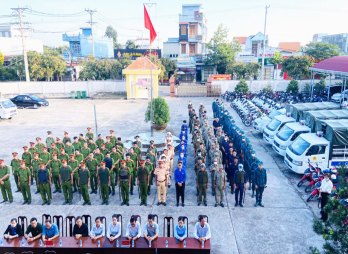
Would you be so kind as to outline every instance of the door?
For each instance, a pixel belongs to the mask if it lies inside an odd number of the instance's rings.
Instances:
[[[326,151],[328,150],[328,149],[327,145],[314,145],[310,147],[306,154],[310,160],[310,161],[316,163],[314,164],[315,166],[317,162],[320,168],[327,167],[327,161],[328,159]]]
[[[23,96],[22,95],[18,95],[20,96],[15,97],[15,103],[18,107],[19,106],[23,107]]]
[[[29,96],[24,96],[23,99],[23,106],[25,107],[29,107],[34,106],[35,103],[34,102]]]

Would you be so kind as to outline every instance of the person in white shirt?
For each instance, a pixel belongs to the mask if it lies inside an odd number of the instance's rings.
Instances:
[[[90,232],[90,236],[92,240],[93,241],[94,241],[105,236],[105,228],[103,224],[101,223],[101,219],[98,215],[95,220],[95,223],[92,228]]]
[[[137,219],[133,217],[131,217],[130,221],[127,226],[126,235],[127,239],[130,240],[136,240],[140,238],[141,236],[141,227],[139,222],[135,220]]]
[[[107,231],[107,237],[111,242],[115,240],[116,238],[120,237],[121,233],[121,223],[118,222],[118,218],[116,214],[115,213],[112,217],[112,221],[109,225]]]
[[[204,241],[205,241],[211,238],[211,233],[209,224],[205,222],[205,220],[204,216],[200,215],[199,214],[198,220],[200,221],[196,223],[193,234],[194,238],[198,240],[199,242]]]
[[[331,174],[329,173],[325,173],[324,175],[324,179],[322,180],[320,189],[319,190],[319,198],[321,198],[321,213],[322,217],[321,218],[325,223],[328,218],[328,214],[324,211],[324,208],[328,201],[328,198],[332,190],[333,186],[333,184],[331,180]],[[327,170],[323,171],[326,172]]]
[[[148,241],[152,240],[151,241],[155,240],[158,236],[158,227],[157,223],[154,222],[154,217],[153,215],[149,215],[148,218],[148,223],[145,225],[144,230],[144,238]]]

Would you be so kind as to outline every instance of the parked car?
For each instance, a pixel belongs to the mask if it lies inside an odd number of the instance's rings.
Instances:
[[[334,102],[340,102],[341,100],[341,93],[336,93],[332,95],[331,100]],[[348,90],[344,90],[346,91],[343,91],[343,96],[344,100],[347,100],[348,98]]]
[[[3,119],[10,119],[14,116],[18,115],[18,113],[16,105],[9,99],[0,99],[0,118]]]
[[[36,108],[44,106],[49,106],[49,102],[34,95],[19,95],[15,97],[10,100],[18,107],[25,107]]]

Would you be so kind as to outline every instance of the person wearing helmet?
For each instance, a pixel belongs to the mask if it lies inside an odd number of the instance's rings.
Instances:
[[[328,198],[332,190],[333,186],[333,184],[331,180],[331,176],[330,171],[329,169],[325,169],[324,172],[324,178],[322,181],[319,191],[319,197],[321,200],[321,217],[320,219],[324,221],[322,222],[326,222],[328,218],[328,214],[324,211],[324,208],[328,201]]]

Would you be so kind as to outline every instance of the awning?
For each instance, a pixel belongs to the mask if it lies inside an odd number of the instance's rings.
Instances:
[[[335,74],[339,75],[348,76],[348,56],[337,56],[322,61],[309,68],[309,70],[313,71],[317,73]]]

